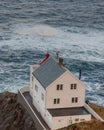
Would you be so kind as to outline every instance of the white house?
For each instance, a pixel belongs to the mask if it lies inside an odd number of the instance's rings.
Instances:
[[[85,104],[85,94],[86,86],[76,77],[67,69],[64,67],[63,60],[61,59],[57,60],[52,57],[48,54],[47,54],[45,59],[38,65],[31,65],[30,76],[30,86],[29,91],[30,89],[30,96],[31,94],[33,100],[33,104],[37,109],[50,128],[52,130],[56,130],[60,128],[66,127],[72,124],[80,122],[85,121],[91,120],[91,114],[86,110],[84,106]]]

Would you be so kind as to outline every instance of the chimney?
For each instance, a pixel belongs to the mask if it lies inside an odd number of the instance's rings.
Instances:
[[[63,58],[59,58],[59,64],[60,66],[64,66],[64,62]]]
[[[79,80],[81,80],[81,76],[82,70],[80,68],[79,73]]]
[[[59,58],[59,53],[61,52],[57,51],[56,54],[57,61]]]

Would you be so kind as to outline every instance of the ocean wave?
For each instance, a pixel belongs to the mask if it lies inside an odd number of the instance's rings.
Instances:
[[[62,53],[59,54],[65,58],[66,57],[76,59],[88,61],[92,61],[103,62],[104,64],[104,46],[103,48],[104,40],[104,36],[103,38],[104,32],[100,32],[97,30],[91,30],[89,28],[89,32],[83,34],[83,31],[79,30],[76,34],[76,32],[68,32],[70,31],[66,28],[68,27],[60,28],[52,27],[48,25],[37,25],[31,24],[31,26],[28,24],[17,25],[13,28],[12,29],[11,39],[7,40],[3,40],[0,45],[3,50],[6,50],[6,46],[9,46],[9,48],[16,50],[35,49],[36,48],[43,51],[44,53],[48,52],[52,53],[53,50],[54,52],[58,50]],[[78,30],[78,28],[75,29]]]
[[[49,53],[56,57],[56,51],[60,51],[59,56],[64,58],[66,67],[74,73],[78,78],[79,69],[82,68],[82,77],[81,79],[88,87],[86,95],[90,100],[99,104],[104,105],[103,97],[104,77],[104,26],[104,0],[97,1],[97,0],[90,1],[92,0],[78,0],[74,1],[62,0],[58,1],[52,0],[51,1],[47,0],[46,1],[42,0],[35,1],[31,0],[12,0],[10,1],[4,0],[0,2],[0,62],[0,92],[5,91],[16,91],[23,86],[29,86],[29,65],[39,63],[46,53]]]

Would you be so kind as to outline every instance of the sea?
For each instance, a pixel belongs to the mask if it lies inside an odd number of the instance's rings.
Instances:
[[[56,52],[59,51],[59,56],[63,58],[65,66],[77,77],[79,77],[79,70],[82,69],[81,81],[87,86],[86,95],[86,99],[99,105],[104,106],[104,0],[0,0],[0,92],[9,91],[13,92],[17,92],[22,87],[29,86],[30,75],[30,65],[34,64],[38,64],[44,58],[46,53],[50,53],[54,57],[56,57]]]

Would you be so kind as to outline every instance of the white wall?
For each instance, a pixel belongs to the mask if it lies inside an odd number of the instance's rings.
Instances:
[[[60,108],[73,107],[77,107],[84,106],[85,100],[85,92],[86,86],[74,76],[73,75],[73,74],[68,71],[67,70],[64,74],[55,81],[48,87],[46,88],[47,94],[47,101],[46,105],[48,105],[45,107],[50,108]],[[72,83],[76,83],[77,85],[77,89],[72,89],[71,91],[70,87],[70,83],[71,85]],[[63,84],[63,90],[56,90],[57,83],[58,84]],[[58,104],[53,104],[54,97],[55,98],[60,98],[60,103]],[[78,97],[78,103],[72,103],[72,97]]]
[[[33,98],[33,90],[34,82],[32,80],[32,75],[33,77],[32,73],[41,65],[30,65],[30,84],[29,91],[30,89],[30,94]],[[33,78],[33,80],[34,80],[34,79]]]
[[[91,119],[91,115],[89,114],[87,115],[82,115],[70,116],[66,116],[54,117],[53,120],[52,128],[50,129],[55,130],[65,127],[66,127],[72,124],[81,122],[86,121],[92,120]],[[79,119],[77,122],[76,119]]]
[[[52,117],[52,116],[47,109],[46,112],[45,116],[42,115],[44,119],[50,128],[51,130],[55,130],[66,127],[72,124],[82,122],[91,120],[91,114],[83,115],[68,116],[64,116]],[[77,122],[76,120],[77,118]]]
[[[47,111],[49,110],[46,110],[46,113],[44,117],[43,117],[46,122],[51,129],[52,127],[53,119],[52,115]]]
[[[46,93],[44,89],[35,77],[34,78],[33,94],[33,103],[34,105],[40,113],[44,115],[45,113],[45,109],[46,97]],[[35,85],[37,85],[38,89],[38,91],[35,90]],[[44,100],[42,100],[42,92],[44,96]]]
[[[45,105],[46,99],[45,90],[44,89],[38,81],[33,75],[32,73],[41,65],[31,65],[30,68],[30,88],[29,86],[30,90],[30,95],[32,96],[33,100],[33,104],[41,114],[43,117],[45,114]],[[38,89],[38,91],[35,90],[35,85],[37,85]],[[42,93],[44,96],[44,100],[42,100]]]

